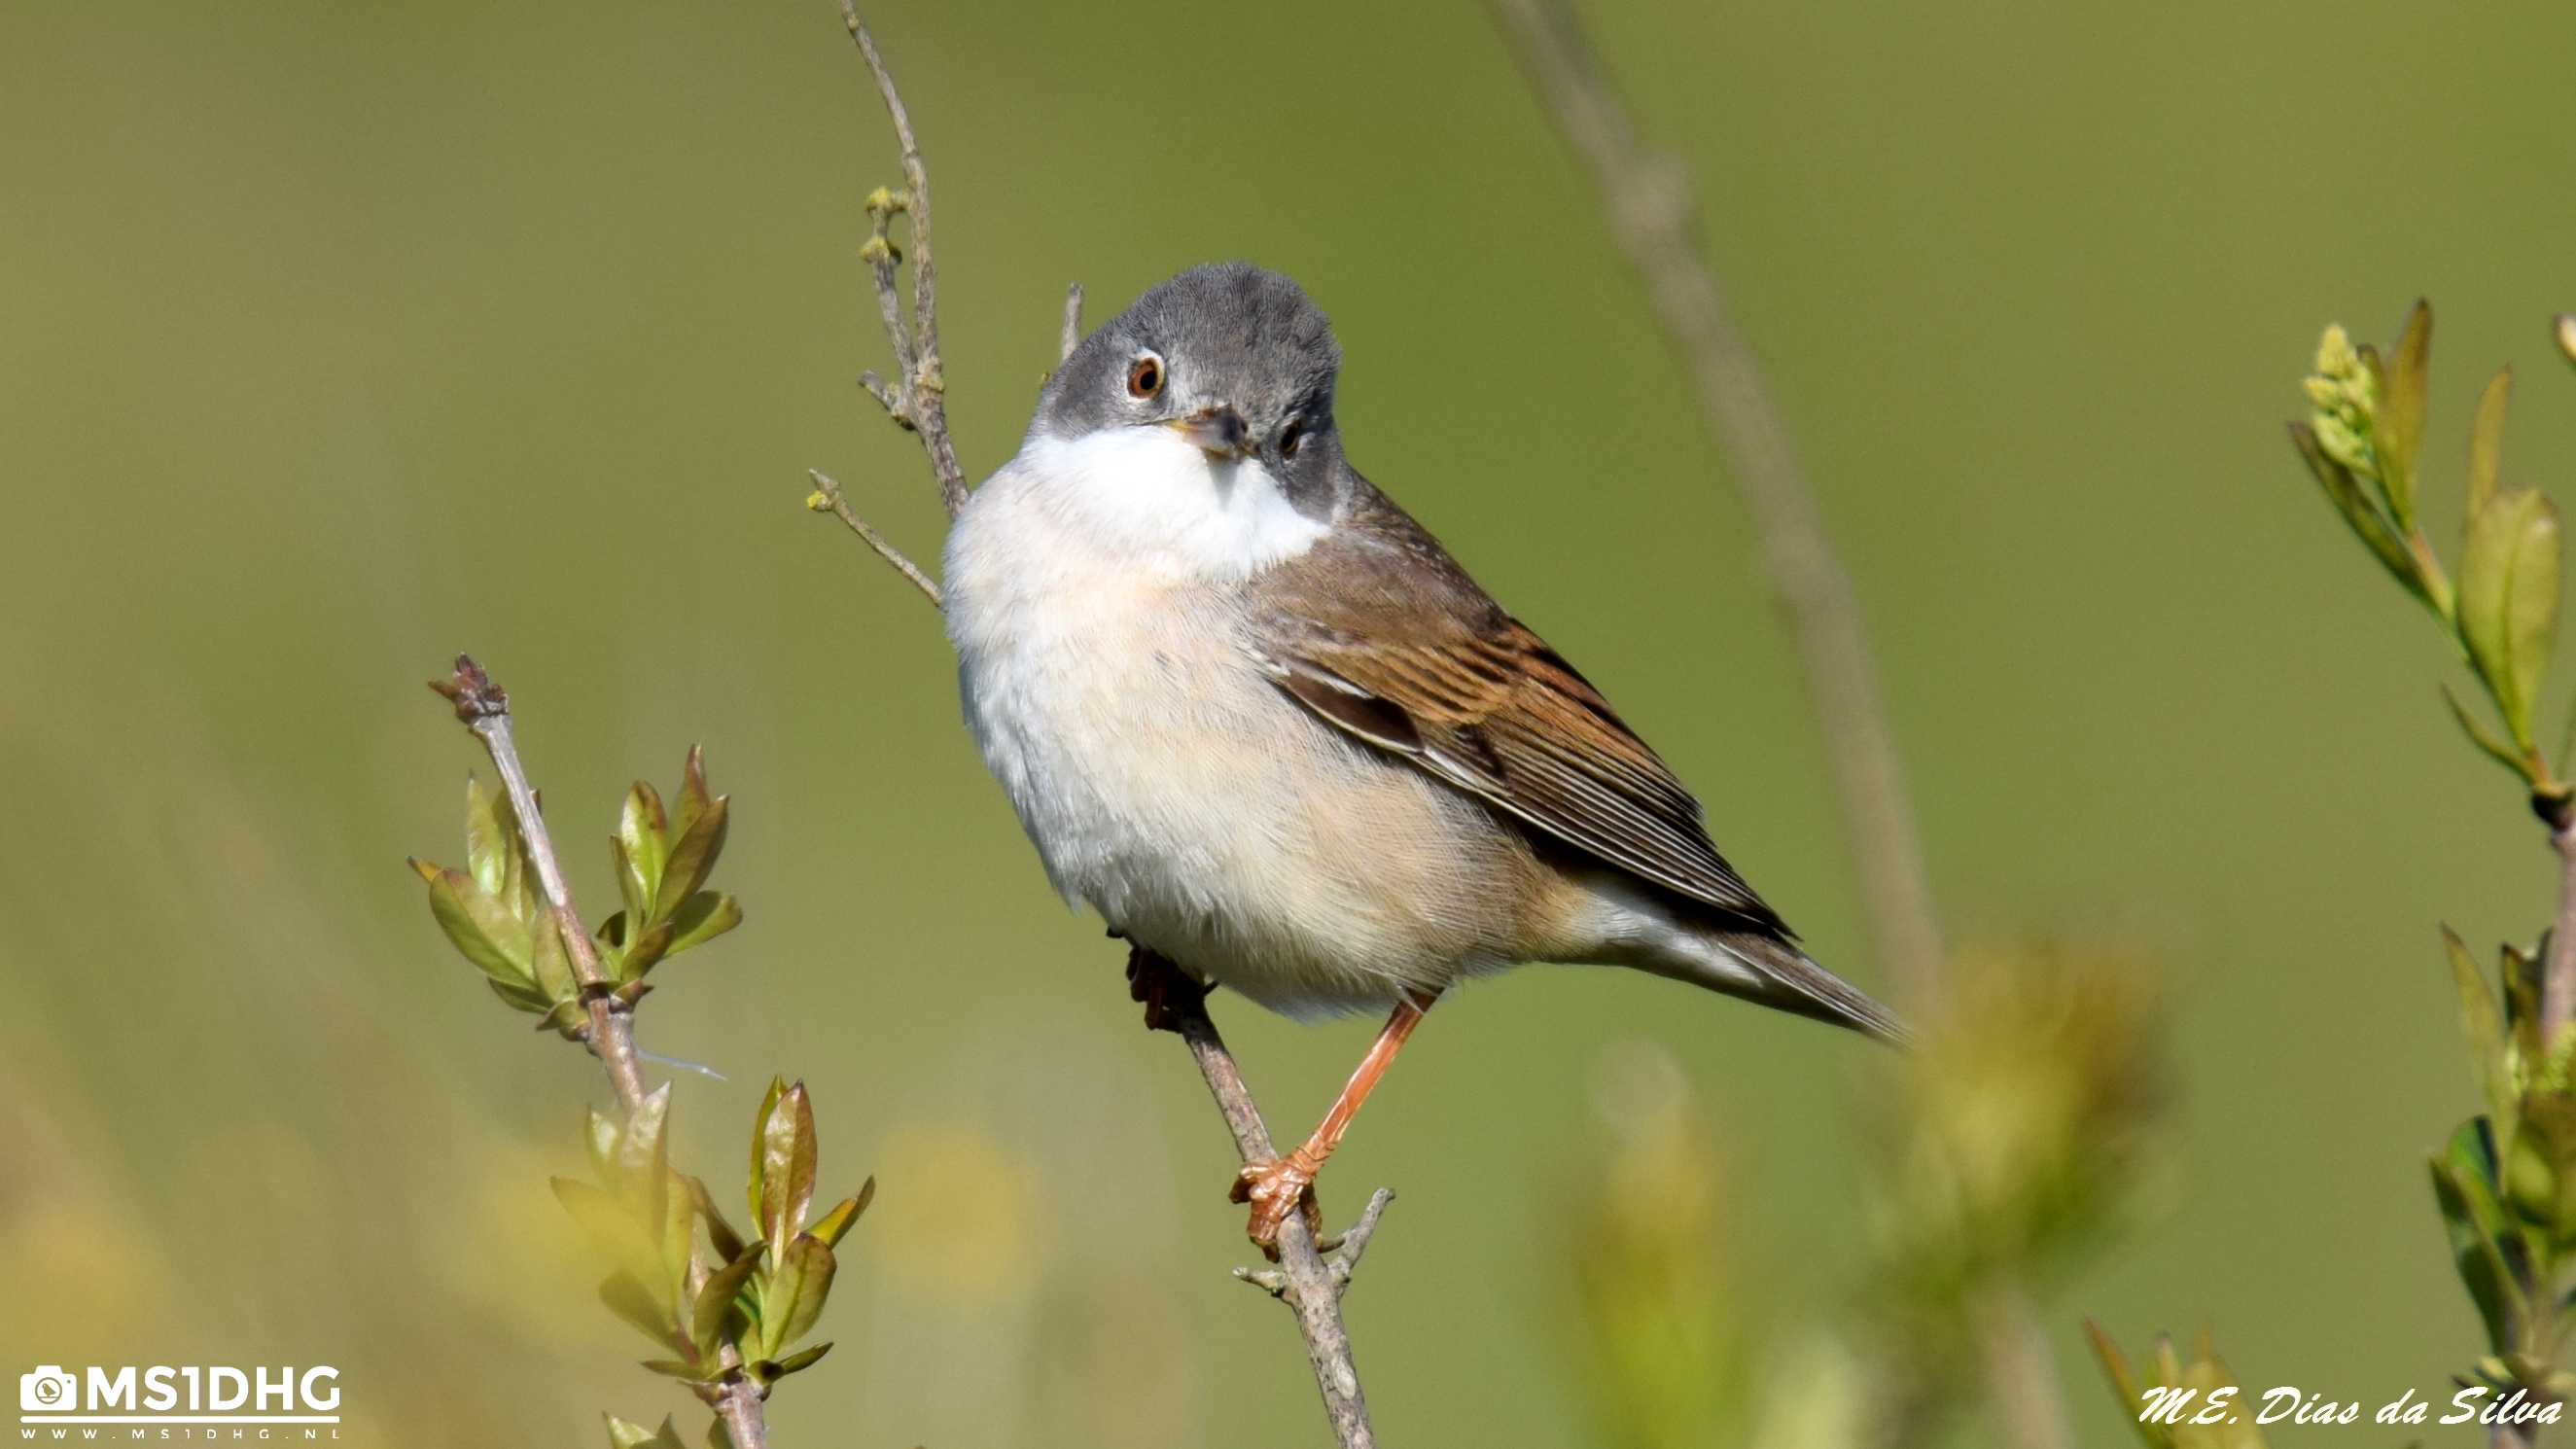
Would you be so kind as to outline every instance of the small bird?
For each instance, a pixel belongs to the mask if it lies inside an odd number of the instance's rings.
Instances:
[[[1281,1159],[1245,1166],[1234,1195],[1252,1204],[1251,1237],[1268,1250],[1370,1089],[1430,1004],[1454,982],[1529,961],[1626,965],[1900,1043],[1906,1031],[1885,1008],[1808,959],[1787,926],[1714,849],[1697,801],[1580,673],[1492,599],[1424,528],[1350,466],[1332,413],[1340,353],[1324,315],[1292,280],[1241,262],[1195,267],[1153,288],[1081,342],[1046,382],[1019,452],[971,496],[944,545],[945,608],[969,730],[1062,895],[1095,908],[1113,932],[1192,976],[1294,1017],[1392,1008],[1384,1031],[1313,1137]]]

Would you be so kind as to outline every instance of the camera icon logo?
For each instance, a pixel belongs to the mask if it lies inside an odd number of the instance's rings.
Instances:
[[[78,1409],[79,1380],[77,1376],[56,1365],[45,1365],[20,1377],[20,1399],[22,1412],[66,1412]]]

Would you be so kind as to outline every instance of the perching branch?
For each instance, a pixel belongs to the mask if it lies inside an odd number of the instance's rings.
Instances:
[[[1275,1270],[1237,1270],[1238,1275],[1288,1304],[1296,1314],[1328,1416],[1342,1449],[1370,1449],[1374,1434],[1339,1309],[1340,1300],[1393,1192],[1382,1187],[1374,1194],[1358,1222],[1335,1241],[1333,1258],[1326,1260],[1307,1212],[1291,1211],[1280,1226],[1275,1245],[1280,1266]],[[1147,1006],[1147,1026],[1181,1035],[1224,1117],[1245,1164],[1272,1162],[1279,1155],[1256,1105],[1205,1006],[1205,989],[1167,962],[1140,949],[1132,955],[1129,971],[1133,995]]]
[[[581,1038],[601,1062],[629,1125],[646,1113],[651,1096],[644,1084],[631,1021],[635,993],[618,990],[601,966],[595,945],[575,906],[535,793],[515,746],[507,695],[470,656],[459,654],[451,678],[430,685],[453,703],[458,717],[484,745],[505,786],[529,860],[570,961],[589,1022]],[[722,1422],[734,1449],[766,1449],[766,1430],[761,1387],[742,1373],[740,1355],[729,1342],[721,1347],[722,1380],[691,1386]],[[685,1287],[693,1299],[704,1290],[712,1269],[701,1246],[692,1241]]]
[[[1491,0],[1493,10],[1535,87],[1599,189],[1610,230],[1645,286],[1657,317],[1696,382],[1701,404],[1753,509],[1764,565],[1785,606],[1817,709],[1876,959],[1899,1002],[1920,1009],[1933,999],[1942,971],[1942,944],[1899,753],[1890,728],[1857,597],[1822,525],[1784,424],[1768,394],[1754,354],[1728,313],[1722,289],[1692,243],[1690,182],[1677,160],[1644,149],[1576,18],[1561,0]]]
[[[967,488],[947,431],[937,346],[935,279],[930,252],[928,179],[901,98],[851,0],[839,0],[845,22],[881,93],[901,146],[907,191],[899,195],[880,188],[868,200],[873,232],[863,248],[900,381],[890,384],[870,371],[861,382],[898,425],[917,432],[930,459],[943,505],[952,521],[966,504]],[[1340,1310],[1340,1299],[1392,1193],[1381,1188],[1355,1226],[1333,1241],[1329,1260],[1305,1214],[1292,1212],[1278,1234],[1279,1269],[1240,1274],[1291,1306],[1341,1449],[1372,1449],[1374,1438]],[[1204,1006],[1203,993],[1192,984],[1159,993],[1169,1015],[1149,1011],[1149,1022],[1182,1034],[1247,1163],[1272,1160],[1277,1154],[1252,1098]],[[815,511],[832,513],[939,606],[939,586],[851,511],[834,480],[813,471],[816,490],[806,501]],[[887,224],[898,210],[910,218],[914,246],[912,315],[905,319],[894,272],[900,258],[887,235]],[[1082,288],[1068,288],[1060,334],[1060,358],[1069,357],[1081,339]]]

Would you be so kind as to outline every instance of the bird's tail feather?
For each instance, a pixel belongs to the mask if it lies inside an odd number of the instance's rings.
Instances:
[[[1664,959],[1648,967],[1655,972],[1859,1032],[1891,1046],[1910,1046],[1916,1034],[1888,1008],[1812,961],[1793,944],[1767,932],[1704,927],[1693,934],[1724,959],[1715,961]]]

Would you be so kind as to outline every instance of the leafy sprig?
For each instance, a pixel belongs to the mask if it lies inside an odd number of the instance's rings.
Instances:
[[[818,1219],[812,1218],[819,1144],[807,1088],[774,1079],[753,1126],[747,1199],[756,1236],[748,1240],[727,1220],[700,1179],[672,1168],[669,1152],[670,1086],[629,1099],[623,1123],[593,1109],[585,1133],[592,1179],[553,1178],[553,1191],[608,1267],[597,1292],[605,1305],[657,1347],[645,1368],[683,1381],[720,1412],[708,1436],[715,1449],[744,1449],[727,1430],[723,1407],[738,1393],[755,1406],[778,1380],[816,1364],[833,1345],[797,1346],[818,1324],[836,1273],[835,1249],[873,1199],[873,1178]],[[657,964],[731,931],[743,918],[735,897],[707,886],[728,834],[729,800],[708,791],[701,752],[690,751],[673,811],[649,782],[633,783],[609,849],[623,904],[592,933],[598,969],[585,987],[562,923],[579,919],[547,901],[531,841],[507,794],[495,797],[469,778],[466,795],[466,869],[410,861],[427,886],[431,912],[450,942],[504,1002],[570,1039],[587,1040],[594,1030],[593,1001],[629,1012],[650,988],[645,977]],[[612,1449],[682,1449],[671,1421],[652,1429],[605,1415]]]
[[[2432,312],[2419,300],[2388,354],[2352,343],[2340,325],[2326,328],[2304,387],[2312,408],[2308,419],[2288,425],[2293,442],[2347,524],[2378,561],[2433,617],[2486,694],[2502,734],[2444,690],[2457,721],[2481,750],[2520,777],[2544,816],[2564,818],[2576,793],[2564,780],[2566,751],[2554,764],[2535,745],[2534,712],[2556,642],[2564,540],[2556,505],[2541,491],[2499,482],[2502,436],[2511,387],[2510,368],[2495,373],[2481,393],[2468,444],[2457,582],[2448,575],[2418,520],[2419,460],[2424,439]]]
[[[456,949],[483,972],[496,995],[513,1008],[541,1016],[540,1026],[576,1040],[586,1035],[586,1005],[559,922],[542,897],[509,798],[487,795],[478,780],[468,778],[466,806],[467,870],[447,869],[414,857],[408,862],[427,884],[432,913]],[[598,957],[612,995],[629,1008],[649,990],[644,978],[659,962],[713,940],[741,923],[742,909],[731,895],[703,888],[725,844],[729,797],[708,797],[701,751],[692,748],[684,766],[678,817],[667,818],[661,796],[644,780],[631,787],[610,852],[625,905],[595,932]]]

